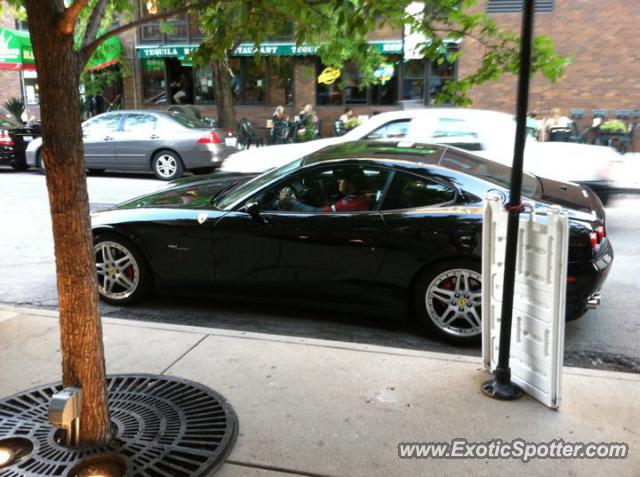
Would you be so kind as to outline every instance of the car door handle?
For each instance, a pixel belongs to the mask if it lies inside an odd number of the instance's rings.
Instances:
[[[105,136],[107,137],[104,137],[104,141],[112,141],[113,139],[113,138],[109,136]]]
[[[159,136],[154,134],[150,136],[150,139],[158,139],[161,137]]]

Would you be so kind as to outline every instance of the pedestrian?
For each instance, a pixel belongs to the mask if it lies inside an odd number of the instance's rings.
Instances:
[[[275,109],[275,110],[272,116],[272,119],[274,123],[277,121],[287,121],[288,119],[285,115],[285,110],[283,106],[282,105],[278,105]]]
[[[354,114],[353,109],[350,107],[345,107],[344,112],[338,119],[344,123],[345,123],[351,119],[353,118]]]

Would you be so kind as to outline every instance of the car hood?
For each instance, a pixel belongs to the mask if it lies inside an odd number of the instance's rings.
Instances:
[[[181,209],[212,209],[211,199],[223,190],[250,179],[257,175],[253,173],[215,173],[205,176],[195,176],[171,182],[163,189],[139,196],[121,203],[103,211],[92,214],[92,222],[114,211],[157,208],[174,210]]]
[[[300,143],[276,145],[265,147],[246,149],[233,154],[227,157],[219,169],[224,172],[232,172],[255,173],[262,172],[275,167],[279,167],[304,156],[312,153],[324,147],[345,142],[343,137],[328,138],[321,139]]]

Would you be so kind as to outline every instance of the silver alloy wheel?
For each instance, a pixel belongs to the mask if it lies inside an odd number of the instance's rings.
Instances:
[[[158,175],[166,179],[171,178],[174,176],[178,168],[177,159],[172,155],[168,153],[162,153],[156,158],[155,163],[155,169]]]
[[[139,285],[140,273],[138,264],[132,253],[124,246],[118,242],[110,241],[104,241],[96,244],[94,248],[98,278],[99,291],[101,295],[112,300],[122,300],[128,298],[135,292]]]
[[[481,334],[481,275],[473,270],[457,268],[445,271],[434,278],[428,286],[425,297],[425,303],[427,312],[433,324],[446,333],[458,337],[472,337]]]

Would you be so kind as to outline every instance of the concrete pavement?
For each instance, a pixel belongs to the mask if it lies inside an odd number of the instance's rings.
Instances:
[[[636,402],[640,392],[640,375],[565,368],[563,401],[559,411],[552,411],[527,396],[516,402],[498,402],[485,397],[480,390],[481,383],[488,378],[478,358],[334,341],[104,318],[104,335],[107,373],[162,373],[193,380],[211,387],[229,399],[240,419],[240,433],[234,450],[217,475],[240,476],[305,475],[309,476],[474,475],[593,475],[640,476],[640,408]],[[0,393],[2,397],[60,378],[58,316],[50,311],[0,306]],[[460,437],[472,442],[521,438],[527,441],[624,442],[630,446],[629,457],[623,460],[534,460],[525,464],[518,460],[472,459],[398,459],[398,442],[448,441]]]

